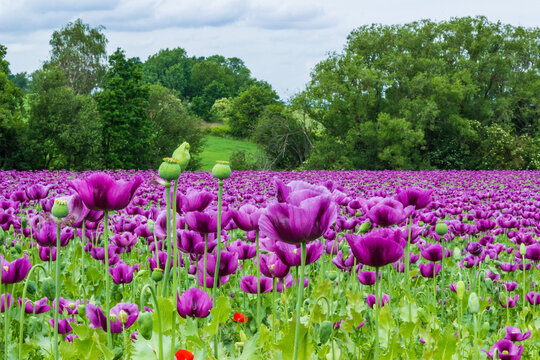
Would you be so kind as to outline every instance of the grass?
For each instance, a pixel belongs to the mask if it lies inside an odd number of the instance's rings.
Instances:
[[[205,171],[210,171],[215,164],[217,160],[222,160],[229,161],[233,152],[240,150],[242,150],[248,153],[256,153],[258,149],[256,144],[249,141],[230,139],[210,135],[205,137],[206,144],[201,155],[202,160],[201,163],[201,169]]]

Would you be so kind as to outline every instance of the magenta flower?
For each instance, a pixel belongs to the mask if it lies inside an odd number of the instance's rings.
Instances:
[[[45,297],[38,300],[33,303],[32,302],[31,300],[27,298],[25,299],[24,310],[26,314],[33,314],[34,312],[34,307],[35,309],[35,314],[39,314],[47,312],[52,309],[51,308],[47,303],[48,299]],[[22,298],[19,298],[18,301],[19,306],[22,307],[23,303]]]
[[[540,293],[537,293],[533,291],[531,291],[525,295],[526,300],[532,305],[540,305]]]
[[[519,296],[517,293],[513,298],[509,296],[506,297],[506,303],[503,302],[500,296],[499,301],[502,307],[505,308],[510,307],[508,308],[513,308],[516,306]]]
[[[190,229],[204,234],[213,233],[217,232],[217,212],[213,211],[201,212],[196,211],[192,212],[185,213],[185,220],[189,228]],[[226,211],[222,211],[221,218],[221,227],[222,229],[227,225],[230,220],[230,212]]]
[[[182,292],[184,293],[180,296],[177,290],[177,310],[179,315],[184,318],[188,317],[197,318],[205,318],[209,315],[213,305],[212,301],[209,296],[206,292],[198,288],[192,288]]]
[[[417,187],[411,187],[404,190],[398,189],[395,199],[402,203],[403,207],[414,206],[418,210],[422,209],[428,206],[432,201],[431,192],[432,194],[433,190],[424,190]]]
[[[278,242],[274,250],[276,254],[282,262],[286,265],[290,267],[299,266],[301,265],[301,248],[294,245],[290,245],[282,242]],[[306,252],[305,265],[311,264],[318,260],[321,256],[323,252],[323,244],[319,241],[314,241],[306,246]]]
[[[11,262],[6,261],[2,255],[0,255],[0,268],[1,280],[2,284],[11,284],[18,283],[24,280],[31,268],[32,264],[28,258],[28,254],[25,253],[24,257],[15,260]]]
[[[52,185],[46,186],[44,186],[39,184],[35,184],[30,186],[25,189],[26,197],[30,200],[36,200],[45,199],[48,195],[49,191],[52,187]]]
[[[337,217],[337,206],[330,196],[322,195],[302,200],[298,206],[285,203],[278,203],[268,206],[259,220],[259,225],[263,234],[273,240],[279,240],[291,244],[295,244],[312,241],[322,236],[330,225],[334,223]]]
[[[378,229],[363,236],[348,234],[345,235],[353,253],[359,263],[370,266],[377,267],[381,267],[397,261],[403,256],[404,250],[404,245],[401,238],[401,234],[399,230],[383,229]]]
[[[254,206],[250,204],[242,205],[239,210],[233,210],[231,213],[233,219],[237,226],[242,230],[246,231],[259,230],[259,219],[262,214],[263,210]]]
[[[436,264],[432,262],[428,264],[419,263],[419,268],[420,272],[423,277],[432,278],[433,278],[440,272],[442,267],[441,264]]]
[[[247,275],[241,278],[240,285],[241,290],[247,293],[253,294],[257,294],[257,276],[253,275]],[[260,294],[266,293],[272,291],[273,286],[273,282],[271,278],[262,276],[264,277],[260,277]]]
[[[466,249],[471,255],[476,256],[480,256],[482,253],[484,249],[483,249],[482,245],[477,242],[470,242],[466,247]]]
[[[210,204],[214,199],[214,194],[210,192],[206,191],[202,191],[190,190],[185,196],[178,191],[177,198],[177,210],[181,209],[184,213],[191,212],[195,211],[200,212],[204,211]]]
[[[53,248],[45,247],[38,246],[38,250],[39,256],[42,261],[46,262],[50,261],[56,261],[56,249],[54,246]],[[52,252],[52,260],[51,259],[51,250]]]
[[[510,326],[506,326],[506,334],[505,339],[509,340],[513,342],[520,342],[524,340],[529,339],[531,336],[531,331],[529,330],[524,333],[522,333],[520,329],[515,327]]]
[[[277,189],[276,197],[279,202],[283,202],[288,203],[294,205],[299,205],[302,201],[312,197],[316,197],[322,195],[326,195],[330,196],[331,194],[329,190],[326,187],[318,185],[313,185],[309,183],[302,181],[295,180],[290,182],[286,185],[280,180],[274,177],[275,184]]]
[[[78,313],[78,307],[80,303],[80,300],[76,300],[75,302],[60,297],[59,300],[59,309],[58,307],[59,314],[67,313],[69,315],[73,315]],[[56,300],[53,300],[53,309],[57,310],[56,304]]]
[[[128,303],[119,303],[110,309],[110,317],[111,333],[121,333],[124,328],[129,328],[137,319],[139,314],[139,310],[136,304]],[[107,320],[101,308],[89,303],[86,309],[86,314],[91,323],[91,327],[98,329],[107,330]],[[127,321],[122,325],[121,319],[125,314]],[[121,317],[121,312],[123,313]]]
[[[255,257],[256,253],[256,246],[249,244],[246,243],[241,240],[238,240],[231,243],[227,246],[227,250],[237,253],[238,255],[239,260],[245,260],[250,259]]]
[[[373,308],[376,302],[376,296],[373,294],[369,294],[366,299],[366,301],[369,307]],[[390,299],[388,294],[383,294],[382,297],[382,303],[381,303],[380,299],[378,303],[380,307],[382,307],[389,302]]]
[[[529,259],[529,260],[537,262],[540,261],[540,243],[535,243],[535,244],[527,246],[526,251],[525,258]]]
[[[84,203],[89,209],[94,210],[110,211],[123,209],[128,205],[142,181],[141,176],[135,176],[132,181],[128,182],[122,181],[116,181],[111,177],[104,173],[96,173],[85,179],[81,180],[72,180],[69,184],[79,195]]]
[[[75,322],[75,319],[59,319],[58,321],[59,325],[58,332],[60,334],[66,334],[72,331],[72,328],[70,324]],[[55,320],[54,318],[49,320],[49,323],[54,330],[55,327]]]
[[[427,243],[425,247],[420,248],[420,250],[422,257],[429,261],[434,262],[441,261],[442,259],[442,245],[437,243],[438,244],[428,244]]]
[[[275,253],[270,256],[266,254],[261,254],[260,259],[260,270],[263,275],[272,278],[283,278],[290,272],[290,267],[283,263]]]
[[[14,300],[11,293],[7,293],[7,300],[6,302],[5,294],[1,294],[0,297],[0,313],[4,313],[6,304],[7,302],[7,309],[9,310],[13,304]]]
[[[41,224],[41,229],[35,229],[34,235],[37,243],[41,246],[46,247],[56,247],[57,237],[57,224],[52,221],[48,221]],[[67,246],[74,235],[72,228],[64,228],[61,230],[60,243],[61,247]]]
[[[386,227],[403,222],[414,210],[414,206],[408,206],[404,208],[401,202],[393,199],[384,199],[371,208],[366,214],[369,219],[374,223],[382,227]]]
[[[117,284],[124,284],[129,283],[133,280],[134,268],[131,266],[120,261],[114,268],[110,266],[109,271],[113,280]]]
[[[177,240],[178,242],[178,247],[182,252],[203,255],[204,251],[205,241],[203,236],[199,232],[190,230],[182,230]],[[212,236],[208,236],[208,251],[212,251],[217,244],[216,238]]]
[[[236,272],[238,265],[238,256],[235,252],[223,251],[221,253],[218,273],[220,277],[230,275]],[[206,269],[209,276],[214,277],[216,265],[217,258],[217,254],[208,254]],[[203,261],[199,261],[199,266],[203,266]]]
[[[480,350],[487,354],[490,359],[494,359],[494,354],[496,348],[498,351],[498,356],[500,360],[520,360],[524,349],[522,345],[518,347],[511,341],[506,339],[502,339],[496,343],[492,346],[489,352],[485,350]]]
[[[375,272],[365,271],[360,271],[358,274],[358,281],[364,285],[369,286],[375,284],[376,280],[376,274]]]

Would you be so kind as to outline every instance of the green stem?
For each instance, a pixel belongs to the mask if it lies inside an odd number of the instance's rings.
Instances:
[[[59,359],[58,344],[58,336],[59,328],[58,319],[60,306],[59,302],[60,286],[60,269],[61,255],[60,257],[61,243],[60,241],[61,237],[61,230],[60,223],[57,223],[57,240],[56,247],[57,253],[55,267],[55,285],[56,283],[55,299],[56,309],[53,309],[55,315],[54,320],[55,329],[54,338],[54,347],[55,359]],[[52,260],[52,251],[50,256]]]
[[[276,332],[275,328],[276,322],[276,307],[275,302],[277,290],[276,283],[276,279],[274,276],[273,281],[273,288],[272,307],[273,312],[272,319],[272,326],[271,326],[273,334],[274,342],[275,344],[276,342]]]
[[[168,287],[170,271],[170,256],[171,258],[170,249],[171,239],[170,206],[170,182],[167,182],[165,186],[166,199],[166,203],[167,221],[166,228],[167,234],[166,243],[163,247],[167,255],[167,258],[164,271],[164,278],[162,290],[161,295],[162,297],[166,297]]]
[[[525,258],[522,254],[522,259],[523,277],[522,298],[524,300],[522,301],[523,305],[523,310],[525,309],[526,305],[526,300],[525,296],[526,290],[526,272],[525,274],[526,268]]]
[[[204,234],[205,240],[204,256],[203,263],[203,288],[206,292],[207,290],[207,282],[206,284],[207,276],[207,272],[206,268],[207,264],[208,242],[208,234]],[[199,280],[197,277],[197,281]]]
[[[8,355],[8,345],[9,319],[8,321],[9,310],[8,305],[9,307],[8,294],[8,284],[4,284],[4,326],[5,330],[4,335],[4,354],[5,358],[8,358],[7,353]]]
[[[26,296],[29,280],[35,269],[40,269],[46,272],[45,267],[41,264],[35,264],[30,270],[26,278],[24,285],[22,296],[21,314],[20,315],[19,337],[18,358],[23,360],[22,353],[23,328],[26,302]],[[34,314],[35,312],[35,304],[34,306]],[[7,326],[6,329],[7,331]],[[6,357],[7,359],[7,354]]]
[[[108,233],[108,212],[106,209],[104,212],[104,222],[105,220],[104,229],[104,244],[105,266],[105,288],[106,292],[105,314],[107,326],[107,343],[109,348],[112,349],[112,336],[109,319],[110,315],[109,313],[110,309],[110,284],[109,263],[108,248],[109,244]],[[58,252],[57,254],[57,260],[58,258]]]
[[[475,312],[474,317],[474,347],[473,345],[474,353],[474,359],[478,359],[479,352],[478,351],[477,345],[478,331],[477,315]]]
[[[376,298],[374,308],[375,306],[375,321],[376,329],[375,338],[376,342],[375,347],[375,360],[379,360],[379,302],[380,300],[382,304],[382,300],[380,297],[380,286],[379,273],[379,269],[377,266],[376,271]]]
[[[173,216],[172,223],[173,239],[173,256],[174,254],[173,263],[173,300],[178,284],[177,285],[178,278],[178,257],[177,234],[177,228],[176,217],[177,213],[176,202],[178,179],[174,183],[172,205],[172,210]],[[177,313],[175,310],[173,313],[172,335],[171,344],[171,354],[175,353],[176,343],[175,345],[176,335],[176,319]]]
[[[85,270],[84,266],[85,250],[85,222],[87,221],[83,221],[82,224],[82,234],[81,238],[82,244],[81,265],[81,279],[83,284],[85,284]],[[87,287],[83,286],[83,305],[87,306],[86,305],[86,288]]]
[[[298,288],[298,294],[296,308],[296,322],[295,335],[294,356],[294,360],[298,360],[298,356],[300,345],[300,327],[301,307],[303,302],[304,284],[304,273],[306,253],[306,243],[302,241],[301,246],[301,264],[300,273],[297,284]]]
[[[156,314],[158,322],[158,337],[159,355],[159,360],[163,360],[163,346],[162,329],[161,316],[159,304],[157,300],[156,294],[154,290],[150,284],[145,284],[141,290],[140,301],[141,309],[144,309],[144,304],[143,300],[144,300],[143,296],[146,289],[149,290],[153,299],[156,310]]]
[[[223,181],[222,179],[218,179],[218,200],[217,223],[217,250],[216,265],[214,273],[214,280],[212,290],[212,299],[215,305],[216,298],[215,300],[215,289],[217,288],[217,284],[219,277],[220,260],[221,252],[221,221],[222,203]],[[214,355],[217,360],[218,357],[218,349],[216,345],[214,348]],[[217,339],[219,335],[219,329],[215,336],[215,342],[217,345]]]
[[[261,316],[260,312],[261,306],[260,282],[260,265],[259,238],[259,230],[256,230],[256,245],[257,267],[257,328],[259,328],[261,323]]]
[[[411,240],[412,234],[412,213],[409,218],[409,227],[408,238],[407,243],[405,247],[405,274],[406,286],[408,294],[408,296],[411,292],[410,279],[410,260],[409,245]],[[412,312],[411,299],[407,299],[408,301],[408,321],[412,323]],[[378,281],[378,279],[375,280]]]

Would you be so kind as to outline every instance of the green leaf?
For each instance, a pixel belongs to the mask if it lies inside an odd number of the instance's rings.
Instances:
[[[400,302],[399,312],[400,314],[400,319],[403,321],[408,322],[409,320],[409,305],[410,307],[411,317],[411,321],[416,324],[418,317],[417,310],[417,306],[415,302],[410,302],[404,297],[403,297]]]
[[[222,296],[217,299],[216,304],[210,312],[211,317],[211,321],[209,325],[207,325],[207,334],[211,336],[217,334],[218,329],[220,325],[225,323],[229,319],[231,312],[232,308],[230,302],[230,298],[226,296]]]
[[[452,356],[455,354],[457,341],[454,331],[452,327],[448,326],[445,330],[444,335],[443,333],[437,345],[438,350],[435,356],[435,360],[452,360]]]

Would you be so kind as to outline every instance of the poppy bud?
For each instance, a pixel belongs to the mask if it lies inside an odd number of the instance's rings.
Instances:
[[[154,228],[154,221],[153,221],[150,219],[148,219],[147,224],[148,231],[153,234]]]
[[[70,310],[74,310],[76,307],[75,303],[70,302],[68,305],[68,307]]]
[[[16,243],[14,247],[17,253],[20,254],[22,253],[22,247],[20,243]]]
[[[459,261],[461,257],[461,250],[457,247],[455,247],[453,253],[453,257],[454,261],[459,262]]]
[[[152,330],[153,326],[152,313],[143,311],[139,316],[138,321],[139,325],[139,329],[138,329],[140,333],[146,340],[150,340],[152,337]]]
[[[51,299],[55,298],[56,286],[51,276],[45,278],[42,282],[41,290],[47,298]]]
[[[173,153],[172,158],[178,161],[178,163],[181,169],[181,171],[185,170],[189,162],[190,158],[190,156],[189,151],[190,147],[189,143],[185,142],[183,142]]]
[[[35,282],[31,280],[28,281],[27,290],[28,294],[33,295],[36,293],[37,289],[37,287],[36,282]]]
[[[327,275],[328,279],[332,281],[336,280],[337,276],[337,272],[335,271],[329,271]]]
[[[443,236],[448,233],[448,226],[443,222],[438,222],[435,228],[436,233],[441,236]]]
[[[321,344],[325,344],[329,339],[332,333],[333,326],[331,322],[329,320],[325,320],[321,325],[320,330],[320,340]]]
[[[459,300],[463,299],[464,294],[465,290],[465,286],[464,282],[460,280],[456,284],[456,293]]]
[[[86,305],[81,304],[80,306],[79,304],[78,311],[78,315],[79,313],[82,317],[85,313],[86,315]]]
[[[489,277],[485,279],[485,285],[488,290],[492,289],[493,287],[493,280]]]
[[[28,224],[27,218],[25,217],[24,216],[21,220],[21,226],[22,228],[26,228]]]
[[[371,229],[372,223],[368,221],[366,221],[361,225],[359,229],[362,234],[364,234],[370,230]]]
[[[127,321],[128,317],[128,315],[126,311],[124,310],[120,310],[119,315],[118,313],[118,318],[123,325],[125,325]]]
[[[231,175],[231,169],[229,165],[228,166],[229,162],[225,161],[217,161],[217,162],[212,169],[212,176],[218,179],[225,179],[230,177]]]
[[[54,204],[51,210],[52,215],[57,218],[59,219],[64,218],[69,214],[69,210],[67,201],[62,200],[58,199],[55,199]]]
[[[475,292],[471,292],[468,299],[468,308],[470,312],[474,314],[479,312],[479,300],[477,295]]]
[[[526,254],[526,246],[523,242],[522,244],[521,242],[519,251],[523,258]]]
[[[158,170],[158,175],[162,178],[168,181],[175,180],[179,177],[181,172],[181,168],[177,160],[172,158],[164,158]]]
[[[160,269],[156,268],[152,273],[152,280],[156,282],[160,282],[163,278],[163,271]]]

